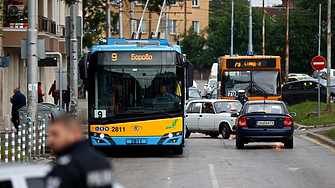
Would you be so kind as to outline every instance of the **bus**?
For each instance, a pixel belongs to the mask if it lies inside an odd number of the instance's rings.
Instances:
[[[231,57],[225,56],[219,58],[219,67],[220,73],[219,77],[220,81],[220,85],[218,98],[227,99],[234,99],[238,94],[238,90],[245,90],[247,97],[251,100],[281,100],[281,60],[279,56],[235,56]]]
[[[161,146],[172,150],[174,154],[182,154],[185,143],[186,124],[184,119],[186,94],[185,88],[193,86],[193,67],[191,63],[183,59],[180,46],[176,45],[170,46],[167,40],[163,39],[109,39],[92,47],[91,54],[87,57],[85,61],[79,64],[82,78],[87,80],[88,84],[88,130],[90,143],[92,147],[109,146]]]

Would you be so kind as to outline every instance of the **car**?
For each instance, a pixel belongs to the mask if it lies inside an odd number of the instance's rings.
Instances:
[[[202,99],[201,93],[195,88],[192,87],[188,89],[188,101],[196,100],[198,99]]]
[[[211,79],[207,82],[209,83],[204,84],[204,95],[210,95],[210,93],[215,89],[213,88],[217,88],[217,80],[215,79]]]
[[[286,148],[293,148],[293,143],[294,123],[292,117],[296,115],[295,113],[289,113],[286,106],[282,101],[261,100],[259,101],[249,101],[244,104],[243,108],[239,114],[236,113],[232,114],[232,117],[237,117],[238,115],[236,130],[236,149],[243,149],[245,144],[252,142],[282,142]]]
[[[290,73],[288,76],[288,82],[299,81],[303,80],[312,79],[312,77],[310,77],[310,76],[306,74],[294,73]]]
[[[297,81],[284,84],[282,88],[282,101],[287,105],[291,105],[300,103],[306,101],[318,101],[318,80],[316,79],[311,79],[309,80]],[[320,90],[320,101],[322,102],[326,102],[327,98],[327,90],[326,88],[327,84],[327,80],[321,79],[323,80],[320,80],[321,85]],[[331,82],[331,101],[333,102],[335,98],[335,83]]]
[[[208,98],[211,99],[217,99],[217,88],[215,88],[211,93]]]
[[[241,109],[242,105],[239,101],[235,100],[221,99],[204,99],[200,100],[196,100],[189,102],[186,108],[186,121],[187,129],[192,133],[198,132],[199,133],[203,133],[209,135],[213,138],[217,138],[220,133],[224,139],[228,139],[230,136],[230,134],[235,132],[235,123],[236,117],[231,117],[231,113],[236,112],[238,113]]]
[[[327,73],[324,71],[320,71],[320,75],[319,73],[321,79],[327,79]],[[318,77],[318,71],[314,71],[312,75],[312,79],[313,78],[317,79]]]

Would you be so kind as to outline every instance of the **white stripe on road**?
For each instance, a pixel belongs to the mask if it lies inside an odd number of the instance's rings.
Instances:
[[[212,184],[213,188],[219,188],[218,182],[216,176],[214,169],[214,168],[213,164],[208,164],[209,166],[210,173],[212,181]]]
[[[313,65],[324,65],[326,63],[324,62],[313,62]]]

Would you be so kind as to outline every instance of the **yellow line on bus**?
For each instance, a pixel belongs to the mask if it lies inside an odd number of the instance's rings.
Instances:
[[[301,137],[317,144],[321,146],[326,148],[335,153],[335,149],[332,147],[328,145],[322,143],[314,139],[304,135],[300,135]]]

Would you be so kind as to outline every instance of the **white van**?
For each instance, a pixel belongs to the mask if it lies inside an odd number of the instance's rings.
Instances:
[[[211,70],[211,72],[209,78],[210,79],[217,79],[218,69],[218,63],[213,63]]]
[[[331,69],[330,76],[331,80],[335,80],[335,69]],[[325,68],[320,71],[321,72],[326,72],[327,74],[327,68]]]

